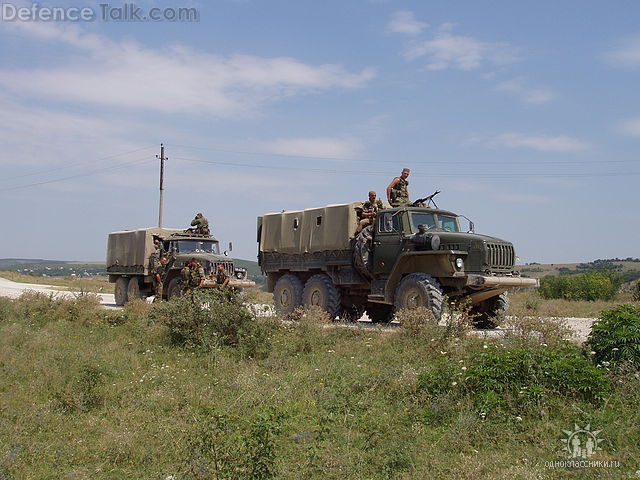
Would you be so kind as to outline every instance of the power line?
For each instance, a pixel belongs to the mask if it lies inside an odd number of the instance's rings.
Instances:
[[[436,173],[431,172],[423,174],[417,172],[411,173],[412,177],[439,178],[457,177],[458,178],[468,177],[488,179],[515,179],[525,177],[556,178],[556,177],[571,178],[608,177],[640,175],[640,172],[619,172],[591,173],[491,173],[456,172],[450,174]],[[253,168],[273,170],[291,170],[332,174],[375,175],[389,175],[389,171],[383,172],[379,171],[361,170],[342,170],[315,168],[292,166],[283,166],[251,164],[233,162],[215,161],[173,156],[173,160],[180,160],[208,164],[234,167]]]
[[[155,159],[150,159],[147,157],[127,162],[114,166],[106,167],[88,172],[50,180],[12,187],[0,189],[0,192],[4,192],[27,188],[49,184],[92,175],[131,166],[135,166],[153,162],[155,162]]]
[[[11,177],[5,177],[0,180],[7,181],[25,177],[47,173],[55,172],[63,170],[77,166],[85,163],[85,161],[80,161],[50,169],[18,175]],[[96,161],[100,161],[127,155],[152,148],[155,148],[155,146],[148,146],[129,151],[98,158]]]

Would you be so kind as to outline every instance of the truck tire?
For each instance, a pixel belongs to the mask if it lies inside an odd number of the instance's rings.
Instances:
[[[506,313],[509,308],[509,298],[507,292],[503,292],[502,294],[488,299],[473,307],[471,312],[475,315],[473,322],[476,327],[482,329],[491,329],[496,328],[495,318]]]
[[[366,304],[365,308],[368,318],[374,323],[388,323],[392,320],[394,311],[392,305],[379,303],[370,302]]]
[[[179,276],[175,276],[169,283],[167,289],[167,300],[171,300],[174,298],[178,298],[182,296],[181,278]]]
[[[138,277],[132,277],[129,281],[127,288],[127,301],[131,301],[143,298],[140,290],[140,285]]]
[[[394,305],[396,311],[403,309],[413,309],[423,307],[429,310],[438,321],[441,317],[444,309],[445,302],[444,295],[438,281],[431,276],[424,273],[419,272],[410,274],[403,278],[396,290]]]
[[[285,315],[291,314],[298,307],[302,305],[303,287],[302,281],[299,278],[292,274],[285,274],[277,280],[273,291],[274,305],[277,313]]]
[[[362,230],[353,240],[352,252],[354,267],[363,277],[369,280],[373,278],[372,271],[373,271],[372,258],[372,246],[373,226],[371,225]]]
[[[127,294],[128,290],[129,278],[127,277],[118,277],[115,283],[114,293],[115,301],[116,306],[123,306],[127,302],[128,298]]]
[[[305,285],[302,296],[302,301],[305,307],[317,306],[328,313],[332,320],[339,315],[341,308],[341,294],[329,276],[325,274],[317,274],[308,279]]]

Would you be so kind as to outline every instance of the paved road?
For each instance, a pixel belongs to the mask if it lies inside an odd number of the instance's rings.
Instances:
[[[63,287],[56,287],[47,285],[18,283],[0,277],[0,296],[13,298],[17,298],[23,293],[29,290],[62,297],[72,297],[74,293],[67,290]],[[585,341],[591,330],[591,326],[596,319],[592,318],[554,318],[554,320],[562,321],[566,321],[568,325],[575,333],[575,340],[581,343]],[[114,294],[97,294],[101,299],[101,304],[108,308],[122,308],[115,306]],[[253,308],[259,316],[270,316],[272,313],[272,308],[266,305],[253,306]],[[489,337],[501,336],[504,333],[499,329],[493,330],[476,330],[475,335],[485,335]],[[380,328],[376,325],[372,324],[365,314],[357,323],[358,326],[374,328]],[[344,326],[351,327],[357,325],[352,323]]]

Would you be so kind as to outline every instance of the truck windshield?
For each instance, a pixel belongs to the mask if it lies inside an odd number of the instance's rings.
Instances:
[[[438,214],[437,216],[431,213],[421,212],[411,212],[411,217],[413,232],[418,232],[418,225],[426,225],[428,229],[436,229],[454,232],[459,232],[457,217],[454,216]]]
[[[183,253],[199,252],[206,253],[219,254],[219,243],[216,241],[209,241],[187,240],[181,240],[177,242],[178,252]]]

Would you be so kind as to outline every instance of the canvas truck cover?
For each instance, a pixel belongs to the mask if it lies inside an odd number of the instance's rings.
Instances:
[[[128,230],[110,233],[108,237],[107,254],[106,265],[108,269],[115,266],[124,267],[135,267],[142,268],[145,274],[149,274],[148,269],[150,255],[155,251],[153,237],[157,236],[163,239],[174,233],[181,233],[182,230],[173,229],[147,228],[146,229]]]
[[[265,214],[262,218],[262,230],[260,238],[260,251],[292,254],[311,253],[332,250],[348,250],[358,224],[356,208],[362,206],[362,202],[354,202],[347,204],[339,204],[309,209]]]

